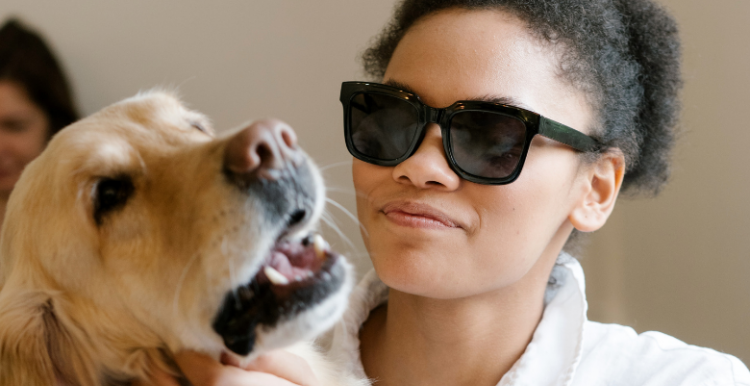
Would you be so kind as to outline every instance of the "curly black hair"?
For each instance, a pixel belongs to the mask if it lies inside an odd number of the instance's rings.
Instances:
[[[564,48],[560,63],[560,73],[564,79],[585,92],[598,114],[598,124],[593,133],[607,148],[619,148],[624,154],[627,167],[622,189],[628,193],[657,193],[669,177],[669,163],[680,107],[678,93],[682,84],[680,68],[680,45],[676,23],[664,9],[650,0],[405,0],[398,5],[393,19],[362,56],[365,72],[376,78],[382,78],[395,49],[403,36],[413,24],[426,15],[449,8],[476,9],[500,9],[514,14],[526,23],[531,34],[541,40]]]
[[[50,138],[61,129],[78,119],[79,115],[75,106],[70,87],[61,67],[50,49],[39,34],[24,26],[19,20],[11,18],[0,29],[0,81],[7,81],[15,83],[26,91],[31,101],[44,111],[49,121],[49,129],[48,134]]]

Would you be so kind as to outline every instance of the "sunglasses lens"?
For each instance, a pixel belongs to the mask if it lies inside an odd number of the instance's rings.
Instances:
[[[350,100],[350,119],[349,123],[351,139],[355,149],[362,154],[375,159],[386,161],[394,160],[405,155],[413,143],[418,132],[417,127],[419,114],[417,109],[409,103],[396,97],[374,93],[358,93]]]
[[[474,111],[457,112],[451,119],[450,128],[451,150],[457,166],[466,172],[480,177],[491,178],[506,178],[514,172],[520,161],[525,143],[526,133],[525,123],[514,117],[498,113]]]

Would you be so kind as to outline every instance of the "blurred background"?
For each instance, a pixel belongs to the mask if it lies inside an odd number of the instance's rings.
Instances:
[[[389,18],[395,0],[330,0],[220,1],[216,2],[176,1],[4,0],[0,8],[0,21],[14,15],[44,34],[68,73],[80,108],[84,116],[119,100],[155,86],[175,87],[190,106],[207,114],[220,132],[257,118],[272,116],[285,120],[297,130],[301,143],[324,170],[330,197],[351,213],[356,213],[350,172],[351,160],[344,146],[339,90],[341,81],[364,79],[357,57]],[[621,199],[607,226],[589,238],[589,245],[579,256],[586,272],[590,319],[631,325],[638,331],[659,330],[692,344],[711,347],[750,362],[750,139],[750,121],[745,115],[750,109],[750,22],[750,1],[708,2],[661,0],[679,21],[684,47],[684,110],[672,181],[657,199]],[[331,204],[328,210],[334,226],[322,225],[328,240],[355,261],[361,274],[369,267],[356,223],[339,208]]]

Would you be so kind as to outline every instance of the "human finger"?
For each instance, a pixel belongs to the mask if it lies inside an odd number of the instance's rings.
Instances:
[[[259,357],[243,368],[252,371],[258,371],[272,374],[302,386],[319,386],[318,380],[308,362],[301,357],[285,350],[277,350],[265,354]]]
[[[150,375],[150,379],[146,380],[138,380],[132,384],[134,386],[180,386],[178,382],[168,373],[156,367]]]
[[[208,356],[195,352],[188,351],[179,353],[175,356],[175,360],[187,379],[195,386],[301,386],[273,374],[257,371],[251,371],[232,366],[227,366],[220,363]]]

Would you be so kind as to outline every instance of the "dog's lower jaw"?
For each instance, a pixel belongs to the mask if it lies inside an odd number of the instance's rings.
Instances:
[[[227,349],[240,356],[246,356],[255,351],[257,342],[272,348],[291,343],[295,339],[304,338],[309,331],[316,331],[321,329],[307,319],[311,310],[323,317],[321,323],[325,327],[328,314],[334,313],[331,304],[345,304],[345,299],[338,299],[332,303],[326,300],[339,294],[348,292],[351,284],[347,281],[351,274],[349,266],[341,256],[330,251],[330,247],[320,235],[312,234],[300,240],[280,240],[270,249],[257,273],[245,284],[229,290],[212,324],[214,331],[221,336]],[[283,330],[282,325],[297,326],[268,341],[268,337],[276,330]]]
[[[342,316],[348,304],[348,297],[353,284],[353,269],[350,264],[343,259],[339,259],[336,264],[342,281],[335,291],[313,306],[305,309],[293,315],[291,319],[286,318],[281,320],[273,326],[257,325],[253,333],[255,340],[252,350],[246,355],[238,355],[230,350],[225,348],[226,353],[243,365],[248,363],[259,356],[273,350],[287,347],[298,341],[310,340],[332,327],[337,320]]]

